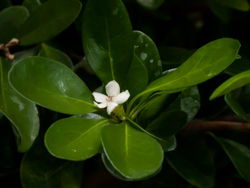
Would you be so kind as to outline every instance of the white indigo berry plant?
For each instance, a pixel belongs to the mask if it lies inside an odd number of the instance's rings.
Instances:
[[[45,132],[44,141],[46,148],[50,155],[46,154],[46,158],[51,156],[65,160],[60,160],[60,165],[66,161],[84,161],[96,155],[101,154],[104,165],[113,176],[126,181],[134,181],[149,178],[157,174],[161,170],[163,161],[167,161],[172,167],[188,181],[198,187],[213,186],[213,181],[209,181],[205,178],[214,178],[214,170],[208,170],[194,181],[178,165],[182,154],[172,152],[176,149],[177,143],[175,135],[183,129],[187,123],[194,118],[200,107],[200,95],[197,85],[209,80],[224,71],[238,56],[240,45],[238,40],[230,38],[223,38],[215,40],[201,47],[175,69],[163,71],[160,55],[156,46],[149,36],[140,31],[134,31],[122,0],[88,0],[80,18],[83,49],[86,59],[83,66],[90,66],[92,71],[99,78],[101,87],[97,90],[92,89],[90,84],[86,84],[74,71],[72,62],[64,53],[43,43],[32,48],[24,58],[19,54],[12,62],[12,66],[6,58],[1,57],[0,62],[1,73],[0,108],[3,114],[10,120],[18,140],[18,151],[23,152],[29,151],[39,132],[39,120],[36,104],[53,111],[73,116],[65,116],[54,122]],[[13,7],[22,13],[23,22],[20,26],[21,30],[13,36],[21,40],[19,46],[27,46],[41,43],[50,39],[66,28],[76,19],[81,9],[81,3],[77,0],[50,0],[34,8],[36,12],[29,10],[33,16],[29,18],[26,8]],[[225,83],[218,88],[212,96],[212,98],[225,94],[232,90],[225,88],[229,85]],[[45,10],[54,13],[55,19],[48,21],[46,17],[37,24],[36,19],[41,18]],[[28,166],[24,161],[21,170],[21,177],[23,182],[28,181],[27,172]],[[227,142],[210,133],[222,145]],[[23,160],[35,160],[27,154]],[[4,52],[9,50],[6,45],[2,45]],[[6,43],[12,38],[8,38],[2,43]],[[56,9],[58,3],[62,6]],[[73,167],[80,168],[80,164]],[[41,110],[40,116],[44,115]],[[228,80],[231,84],[235,82]],[[56,25],[55,29],[50,29]],[[34,152],[34,156],[39,155]]]

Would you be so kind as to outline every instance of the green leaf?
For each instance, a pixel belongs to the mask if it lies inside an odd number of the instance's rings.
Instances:
[[[22,6],[26,7],[29,11],[30,12],[32,12],[36,10],[41,4],[40,0],[24,0],[22,4]]]
[[[77,0],[50,0],[37,7],[35,11],[31,13],[30,17],[27,20],[22,26],[18,35],[18,37],[21,41],[20,45],[30,45],[38,43],[43,42],[52,38],[61,32],[69,26],[77,17],[80,12],[81,8],[81,3]]]
[[[166,94],[162,94],[161,96],[157,97],[151,101],[148,102],[148,104],[146,104],[139,116],[138,121],[144,127],[145,127],[151,122],[157,118],[159,114],[163,111],[175,100],[179,93],[168,94],[168,93]]]
[[[216,139],[223,149],[227,154],[235,167],[239,173],[246,181],[250,182],[250,149],[243,145],[237,142],[227,139],[218,137],[211,133],[210,134],[211,136]]]
[[[200,98],[199,91],[196,85],[191,87],[185,90],[183,90],[175,100],[167,109],[168,110],[179,110],[185,112],[187,112],[186,113],[188,117],[188,121],[192,120],[194,118],[198,111],[200,107]]]
[[[26,57],[37,56],[37,55],[39,52],[41,47],[39,46],[41,45],[38,45],[32,48],[27,50],[19,51],[13,54],[16,57],[12,60],[11,64],[13,65],[20,60],[26,58]]]
[[[247,70],[250,70],[250,60],[247,58],[243,56],[241,59],[238,59],[235,61],[224,71],[225,73],[230,75],[233,76],[237,74],[241,73]]]
[[[170,137],[165,141],[156,140],[161,144],[161,145],[164,152],[166,152],[170,151],[175,150],[177,145],[176,138],[174,135]]]
[[[157,48],[155,44],[150,37],[149,37],[145,34],[139,31],[134,31],[133,34],[135,42],[134,43],[134,55],[132,61],[139,61],[146,67],[148,74],[148,79],[149,83],[155,80],[160,77],[161,77],[162,73],[162,68],[160,56]]]
[[[55,122],[47,131],[45,137],[45,144],[49,152],[54,156],[63,159],[72,160],[76,161],[85,160],[97,154],[101,149],[100,131],[102,126],[109,123],[107,119],[95,119],[73,118],[66,118]]]
[[[83,46],[86,57],[90,65],[96,74],[99,78],[105,85],[112,80],[116,80],[119,84],[119,85],[123,85],[125,79],[130,66],[133,54],[133,41],[132,28],[128,14],[121,0],[113,0],[111,4],[109,0],[89,0],[87,3],[84,11],[83,20],[82,32]]]
[[[24,98],[13,89],[10,85],[7,78],[10,67],[10,63],[6,61],[2,58],[0,58],[0,80],[1,78],[0,87],[0,109],[5,116],[11,121],[15,135],[17,140],[18,150],[20,152],[26,152],[32,145],[39,132],[39,121],[38,112],[35,104],[31,102]]]
[[[173,136],[175,134],[181,130],[186,125],[188,118],[187,114],[186,113],[182,111],[173,110],[171,111],[167,111],[160,114],[155,120],[150,123],[146,129],[148,132],[158,137],[167,141],[169,137]]]
[[[10,7],[5,9],[0,12],[0,44],[9,42],[11,39],[16,37],[17,33],[22,25],[29,16],[29,12],[28,11],[25,7],[21,6],[12,6]]]
[[[183,90],[183,88],[198,84],[207,80],[217,75],[222,71],[234,61],[240,47],[240,43],[237,40],[228,38],[223,38],[211,42],[205,45],[199,49],[184,63],[179,67],[174,72],[169,75],[164,76],[156,80],[149,85],[146,90],[139,95],[140,96],[157,91],[161,90],[165,90],[170,92],[174,92],[178,91]]]
[[[236,0],[238,1],[232,0],[216,0],[216,2],[222,5],[228,6],[228,7],[236,9],[243,11],[248,11],[249,9],[249,5],[247,0]]]
[[[226,94],[224,98],[226,102],[233,111],[241,118],[250,123],[250,120],[248,116],[240,104],[237,99],[239,94],[239,91],[236,90],[231,92],[227,94]]]
[[[108,159],[114,168],[123,176],[127,178],[134,179],[141,179],[149,176],[157,172],[162,164],[163,157],[163,153],[162,149],[160,145],[156,140],[144,133],[134,128],[126,122],[124,122],[118,125],[112,124],[104,126],[101,131],[101,138],[105,153]]]
[[[14,88],[25,97],[34,102],[49,109],[59,112],[69,114],[82,114],[95,111],[95,107],[93,103],[93,98],[91,93],[87,87],[84,83],[74,72],[64,65],[54,60],[49,59],[41,57],[29,57],[19,61],[14,65],[10,71],[9,76],[9,80]]]
[[[51,59],[53,59],[64,64],[68,67],[72,69],[73,68],[73,64],[70,58],[64,53],[43,43],[42,46],[42,48],[38,55],[38,56],[45,57]]]
[[[249,78],[250,80],[250,70],[248,70],[234,76],[227,80],[223,83],[214,91],[210,97],[210,100],[212,100],[217,97],[221,96],[228,93],[232,91],[249,83],[250,83]]]
[[[214,14],[224,22],[227,23],[230,21],[231,16],[231,12],[230,8],[221,4],[216,0],[207,0],[207,2],[214,13]]]
[[[118,179],[124,181],[138,181],[137,179],[127,178],[125,177],[114,168],[110,162],[105,154],[105,153],[100,154],[102,155],[102,160],[106,168],[111,174],[112,175]],[[154,177],[155,176],[161,171],[161,167],[157,172],[150,176],[145,178],[139,180],[143,180]]]
[[[213,163],[212,154],[204,145],[203,141],[199,139],[187,138],[178,140],[178,146],[176,150],[169,152],[165,152],[165,157],[167,161],[171,166],[173,168],[187,181],[193,185],[200,188],[213,188],[214,186],[215,171]]]
[[[175,100],[179,93],[173,93],[171,94],[167,93],[165,94],[161,94],[160,96],[156,97],[148,102],[147,103],[143,108],[138,119],[138,122],[145,127],[151,122],[155,119],[156,119],[160,112],[164,110],[171,104],[173,100]],[[168,70],[162,73],[163,77],[165,75],[171,74],[175,69],[170,69],[172,70]]]
[[[165,0],[137,0],[138,3],[142,6],[148,9],[149,9],[155,10],[160,7],[161,5]]]
[[[22,186],[24,188],[58,188],[81,188],[83,162],[75,162],[64,160],[58,159],[50,155],[46,150],[43,144],[39,143],[34,145],[24,156],[21,163],[20,173]]]

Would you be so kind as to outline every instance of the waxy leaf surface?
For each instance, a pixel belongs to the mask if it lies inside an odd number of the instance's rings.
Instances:
[[[175,134],[181,130],[186,124],[188,119],[188,115],[184,112],[179,110],[170,110],[172,111],[167,111],[162,113],[153,121],[147,126],[146,130],[152,134],[158,137],[167,141],[169,137],[173,136]]]
[[[22,159],[20,171],[21,182],[23,188],[60,188],[81,188],[83,162],[76,162],[58,159],[50,155],[47,151],[43,144],[42,140],[41,140],[36,144],[26,153]]]
[[[10,62],[5,61],[3,58],[0,58],[0,80],[1,78],[0,87],[0,109],[5,116],[9,119],[13,126],[14,132],[17,140],[18,150],[20,152],[26,152],[32,145],[39,132],[39,123],[38,112],[36,107],[34,103],[24,98],[11,87],[8,81],[8,73],[10,69]]]
[[[18,37],[21,41],[20,45],[30,45],[38,43],[43,42],[52,38],[61,32],[69,26],[77,17],[80,12],[81,8],[81,3],[77,0],[51,0],[44,3],[38,7],[32,12],[30,16],[22,26],[18,35]]]
[[[211,100],[217,97],[221,96],[230,92],[249,83],[250,83],[250,70],[243,72],[234,76],[227,80],[218,87],[213,93],[210,98],[210,100]]]
[[[121,0],[113,0],[112,3],[108,0],[89,0],[86,5],[83,16],[82,35],[84,51],[87,59],[90,65],[96,74],[99,78],[105,85],[112,80],[116,80],[119,84],[119,85],[123,85],[125,79],[130,66],[133,54],[133,41],[132,28],[128,14]]]
[[[109,123],[107,119],[93,119],[75,118],[71,117],[73,118],[68,118],[62,119],[58,121],[51,125],[51,126],[46,133],[45,138],[45,144],[48,150],[53,156],[64,159],[77,161],[81,160],[85,160],[93,156],[99,152],[102,148],[100,136],[100,131],[102,126]]]
[[[38,56],[45,57],[51,59],[53,59],[64,64],[68,67],[72,69],[73,68],[73,64],[70,58],[64,53],[43,43],[42,46],[42,48],[38,55]]]
[[[247,114],[244,110],[240,104],[238,100],[238,93],[240,93],[236,90],[231,92],[227,94],[226,94],[224,98],[226,102],[233,111],[241,118],[250,123],[250,119]]]
[[[243,145],[237,142],[227,139],[216,136],[214,134],[210,133],[211,136],[215,138],[222,147],[223,149],[227,154],[232,162],[239,173],[246,181],[250,182],[250,149]]]
[[[149,176],[157,172],[161,166],[163,158],[163,151],[160,144],[156,140],[144,133],[134,128],[126,122],[124,122],[118,125],[112,124],[104,126],[101,131],[101,138],[105,153],[108,159],[114,168],[121,174],[126,178],[135,179],[141,179]]]
[[[0,44],[9,42],[12,38],[15,38],[19,29],[25,21],[29,16],[29,13],[27,9],[23,6],[12,6],[10,7],[5,9],[0,12]]]
[[[22,6],[26,7],[29,11],[30,12],[32,12],[38,8],[41,4],[40,0],[24,0],[22,4]]]
[[[234,61],[236,56],[237,56],[240,45],[239,41],[229,38],[223,38],[211,42],[198,49],[190,58],[173,72],[169,75],[164,76],[156,80],[150,84],[144,92],[140,94],[140,96],[157,91],[164,90],[171,92],[179,91],[184,89],[183,88],[198,84],[207,80],[215,76],[221,72]]]
[[[126,76],[126,88],[130,93],[130,100],[135,96],[141,92],[146,89],[148,82],[148,72],[144,62],[138,54],[144,54],[144,49],[145,47],[142,41],[142,47],[139,47],[138,40],[138,32],[134,31],[133,33],[134,43],[134,49],[133,56],[129,70]],[[144,58],[147,57],[147,55],[146,53]]]
[[[197,113],[200,107],[200,98],[199,91],[196,85],[182,91],[179,95],[167,109],[168,110],[179,110],[185,112],[187,112],[186,113],[188,117],[188,121],[192,120]]]
[[[9,74],[9,80],[14,88],[25,97],[34,102],[49,109],[59,112],[69,114],[82,114],[95,111],[95,107],[93,103],[93,99],[92,95],[90,91],[81,79],[70,69],[63,64],[54,60],[49,59],[41,57],[28,57],[17,62],[12,68]]]
[[[127,178],[125,177],[114,168],[108,159],[105,153],[102,153],[102,160],[106,168],[112,175],[118,179],[125,181],[138,181],[138,179]],[[152,175],[145,178],[139,180],[144,180],[152,177],[158,174],[161,170],[161,167],[156,173],[152,174]]]
[[[237,9],[243,11],[248,11],[249,9],[249,4],[247,0],[236,0],[238,1],[232,0],[214,0],[218,3],[222,5],[227,6],[231,8]]]
[[[160,56],[157,48],[155,44],[150,37],[149,37],[145,34],[139,31],[133,31],[134,43],[134,52],[133,61],[139,61],[146,67],[148,74],[148,79],[149,83],[162,76],[162,68]]]

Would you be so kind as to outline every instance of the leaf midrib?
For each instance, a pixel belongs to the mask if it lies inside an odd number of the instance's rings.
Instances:
[[[111,49],[110,45],[109,32],[108,27],[107,18],[105,15],[105,23],[107,36],[108,44],[108,49],[109,61],[111,70],[112,78],[114,81],[115,79],[113,66],[113,62],[110,60],[112,59],[111,54]]]
[[[83,137],[85,135],[98,126],[107,122],[109,121],[106,119],[96,124],[89,129],[88,129],[84,132],[77,138],[71,142],[66,145],[65,147],[66,147],[77,141]]]
[[[65,20],[63,19],[69,17],[66,15],[71,15],[69,14],[63,14],[63,16],[60,16],[54,19],[52,19],[44,24],[39,26],[38,28],[21,37],[19,37],[23,40],[39,30],[41,29],[39,28],[46,27],[48,24],[49,26],[52,22],[56,22],[58,20]]]
[[[39,90],[52,94],[60,97],[63,98],[71,99],[71,100],[75,101],[89,105],[93,107],[95,107],[94,104],[89,103],[83,100],[78,100],[80,99],[73,98],[66,96],[55,93],[53,93],[49,91],[38,87],[34,87],[35,86],[37,85],[33,84],[30,83],[30,85],[31,85],[35,88],[37,88]],[[35,100],[34,102],[36,103]],[[40,104],[39,102],[38,104]]]
[[[214,64],[216,63],[214,62],[219,62],[217,61],[213,62],[215,63],[206,66],[201,68],[202,69],[199,69],[195,71],[190,72],[178,78],[173,80],[174,81],[167,82],[166,84],[162,84],[159,86],[157,86],[151,89],[144,91],[146,92],[140,93],[143,94],[148,93],[152,91],[153,89],[153,91],[160,87],[169,85],[177,81],[179,81],[179,80],[189,76],[191,74],[193,74],[200,71],[212,66]],[[221,57],[220,61],[222,59]],[[191,71],[193,69],[192,67]]]

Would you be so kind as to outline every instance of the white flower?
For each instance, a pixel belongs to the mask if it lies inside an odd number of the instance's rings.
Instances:
[[[120,88],[119,84],[115,81],[110,81],[106,86],[106,92],[108,96],[105,95],[100,93],[94,92],[92,93],[95,99],[94,104],[100,108],[104,108],[107,107],[107,113],[110,115],[113,110],[119,105],[117,104],[121,104],[127,101],[130,96],[130,94],[127,89],[126,91],[120,93]]]

